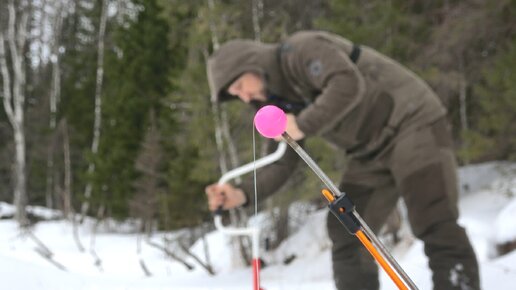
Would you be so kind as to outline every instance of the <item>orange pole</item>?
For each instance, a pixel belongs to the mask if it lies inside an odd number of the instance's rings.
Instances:
[[[409,290],[390,266],[380,254],[361,230],[359,230],[356,234],[357,237],[380,265],[385,271],[392,280],[397,286],[400,289],[405,290]]]
[[[401,280],[396,273],[382,256],[373,245],[364,233],[360,230],[356,232],[357,239],[358,238],[369,252],[380,265],[388,275],[391,279],[398,287],[399,289],[404,290],[409,290],[406,286]],[[326,189],[322,189],[322,193],[329,202],[334,202],[335,198],[331,192]],[[341,209],[339,210],[342,212],[345,210]]]
[[[329,202],[333,202],[335,199],[335,198],[332,193],[328,190],[326,189],[322,189],[322,193]]]

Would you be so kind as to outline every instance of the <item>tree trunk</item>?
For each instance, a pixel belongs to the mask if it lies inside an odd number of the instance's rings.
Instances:
[[[188,256],[192,258],[204,269],[212,276],[215,274],[210,263],[208,260],[205,264],[198,256],[191,252],[189,248],[180,242],[178,242],[178,243],[181,248]]]
[[[57,112],[60,96],[61,89],[60,78],[59,47],[59,38],[61,34],[61,31],[63,15],[62,11],[63,9],[61,2],[57,1],[54,7],[55,13],[52,23],[53,33],[53,37],[50,44],[51,54],[50,58],[52,69],[52,74],[50,92],[50,115],[49,126],[51,135],[55,135]],[[47,167],[46,204],[48,208],[53,208],[54,205],[52,192],[54,187],[54,182],[53,178],[54,174],[54,159],[55,137],[51,137],[47,154]],[[47,14],[45,10],[46,0],[43,4],[42,12],[43,14],[41,27],[45,27]],[[44,43],[42,39],[40,43]]]
[[[228,114],[226,109],[225,106],[220,106],[221,112],[221,120],[222,132],[227,144],[229,157],[231,164],[232,168],[234,168],[238,167],[240,163],[236,146],[231,135],[228,118]],[[236,180],[237,184],[241,182],[241,178],[239,176]]]
[[[16,17],[16,11],[15,2],[12,0],[8,4],[8,16],[7,39],[4,38],[4,31],[0,30],[0,66],[3,82],[3,103],[6,114],[13,129],[13,133],[15,149],[14,182],[14,195],[13,202],[16,208],[15,217],[19,224],[23,226],[27,223],[25,207],[27,202],[26,183],[26,147],[24,121],[24,111],[26,74],[25,70],[24,51],[26,43],[28,16],[25,5],[20,4],[20,16],[18,20]],[[4,42],[7,42],[10,52],[12,68],[12,87],[11,84],[11,73],[8,67],[6,57],[6,51]]]
[[[289,209],[288,205],[284,206],[279,206],[279,212],[275,222],[276,237],[275,244],[273,247],[274,248],[278,247],[286,238],[288,238],[289,233],[288,229],[289,213]]]
[[[62,118],[61,122],[62,134],[63,150],[64,172],[64,189],[62,194],[63,206],[63,214],[66,219],[70,218],[70,214],[72,213],[71,194],[72,186],[71,161],[70,152],[70,144],[69,140],[67,120]]]
[[[151,239],[146,239],[146,243],[150,246],[160,250],[166,254],[169,257],[182,264],[189,270],[193,270],[195,268],[185,260],[175,254],[171,251],[165,246],[159,244],[150,240]]]
[[[253,25],[254,39],[257,41],[261,41],[261,33],[260,20],[263,14],[263,0],[251,0],[252,2],[252,17]]]
[[[220,43],[218,38],[218,34],[216,28],[216,26],[213,20],[213,15],[208,16],[210,17],[209,26],[210,26],[211,38],[213,47],[213,51],[217,51],[220,46]],[[207,0],[208,2],[209,9],[210,9],[212,13],[215,9],[215,4],[214,0]]]
[[[104,219],[104,215],[105,207],[101,205],[98,209],[97,216],[97,220],[96,220],[92,230],[90,244],[90,253],[94,259],[94,265],[98,268],[100,272],[103,272],[102,261],[97,254],[95,248],[97,231],[100,224],[103,220]]]
[[[53,177],[54,169],[54,159],[53,150],[54,144],[53,139],[55,139],[51,136],[48,147],[47,154],[47,170],[46,175],[47,173],[46,182],[46,207],[48,208],[52,208],[54,207],[53,202],[53,197],[54,181]]]
[[[201,227],[202,232],[201,236],[203,245],[203,248],[206,264],[210,269],[214,268],[212,266],[210,253],[209,250],[208,243],[206,237],[207,229],[207,225],[203,224]]]
[[[252,10],[253,31],[254,35],[254,39],[257,41],[261,41],[261,30],[260,21],[263,16],[263,0],[251,0]],[[264,138],[259,138],[259,143],[260,143],[258,156],[262,157],[267,156],[268,139]],[[253,125],[253,129],[255,131],[254,126]],[[253,130],[253,135],[255,133]],[[256,143],[256,138],[255,141]]]
[[[224,110],[224,109],[219,103],[216,95],[212,95],[210,99],[215,128],[215,137],[217,149],[219,156],[219,166],[222,175],[228,171],[228,167],[226,158],[226,154],[224,146],[224,139],[226,139],[228,146],[230,146],[229,150],[230,158],[232,158],[234,163],[238,163],[238,159],[236,156],[236,150],[230,136],[227,120],[227,115]],[[215,51],[221,46],[218,38],[217,28],[212,16],[211,14],[209,24],[213,49]],[[241,247],[238,236],[236,239],[232,239],[232,244],[233,264],[235,265],[239,264],[237,257]],[[234,211],[235,210],[230,210],[230,216],[231,224],[238,225],[238,220]],[[215,8],[215,4],[214,0],[207,0],[209,8],[213,14]]]
[[[53,259],[54,253],[38,238],[34,234],[31,229],[27,229],[26,232],[27,236],[35,242],[37,246],[35,249],[35,251],[48,261],[61,270],[66,271],[67,271],[66,267],[65,267],[60,263]]]
[[[141,243],[142,237],[141,237],[143,233],[141,233],[137,235],[137,254],[139,258],[139,264],[143,271],[146,277],[148,277],[152,276],[152,274],[146,265],[145,262],[142,257],[141,252]],[[143,224],[143,219],[142,222]]]
[[[98,152],[100,137],[101,124],[102,120],[101,116],[102,108],[102,91],[104,68],[104,42],[107,20],[107,0],[103,0],[102,4],[100,21],[98,38],[97,55],[96,87],[95,90],[95,102],[93,138],[91,149],[92,154],[95,156]],[[88,211],[92,190],[92,185],[91,181],[88,181],[84,194],[84,201],[81,207],[81,222]],[[94,162],[90,162],[87,173],[90,177],[95,171],[95,166]]]
[[[61,31],[63,19],[63,8],[59,1],[55,8],[56,11],[54,20],[52,24],[54,31],[53,38],[51,44],[51,55],[50,59],[52,66],[52,79],[50,95],[50,123],[49,125],[51,129],[55,129],[57,124],[56,125],[56,121],[58,105],[60,101],[61,87],[60,76],[61,72],[60,69],[59,46],[59,39],[61,35]]]
[[[467,82],[466,75],[464,67],[464,58],[462,54],[458,57],[459,61],[459,70],[460,74],[459,83],[459,97],[460,111],[461,131],[464,133],[468,131],[469,129],[467,117],[467,87],[468,83]],[[469,158],[467,153],[464,159],[464,164],[469,164]],[[468,149],[469,145],[466,139],[462,147]]]

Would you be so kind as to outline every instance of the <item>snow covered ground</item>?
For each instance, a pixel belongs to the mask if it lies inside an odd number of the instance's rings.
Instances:
[[[233,290],[251,289],[251,273],[249,268],[231,266],[230,252],[226,238],[215,232],[207,236],[212,260],[217,276],[210,276],[192,259],[187,260],[196,267],[190,272],[181,264],[166,258],[164,253],[142,242],[140,255],[137,251],[137,236],[126,230],[119,230],[115,233],[100,229],[95,241],[95,253],[103,262],[96,266],[94,256],[90,251],[92,220],[80,228],[80,237],[86,249],[83,253],[79,251],[73,237],[73,228],[68,222],[58,221],[38,222],[34,228],[34,233],[53,253],[53,259],[59,264],[55,266],[34,250],[39,247],[33,238],[20,232],[13,220],[3,219],[0,223],[0,289],[116,289]],[[501,243],[516,239],[516,165],[504,163],[488,163],[464,168],[460,170],[462,191],[460,202],[460,223],[466,227],[480,262],[483,289],[516,289],[516,250],[503,256],[498,256],[495,249],[496,242]],[[299,231],[288,239],[276,251],[263,255],[269,265],[262,272],[262,286],[268,290],[316,289],[325,290],[334,289],[331,276],[330,246],[325,227],[326,209],[311,214]],[[422,243],[414,239],[405,231],[404,240],[391,251],[421,290],[431,289],[431,274],[427,266]],[[382,290],[397,289],[386,275],[381,273]],[[12,206],[0,202],[0,217],[12,215]],[[38,214],[56,218],[56,212],[34,207]],[[202,243],[196,242],[191,249],[202,258]],[[153,276],[147,277],[140,266],[141,258]],[[289,264],[285,266],[281,261],[293,254],[298,257]],[[156,235],[153,240],[161,243],[160,235]],[[65,270],[59,269],[60,264]]]

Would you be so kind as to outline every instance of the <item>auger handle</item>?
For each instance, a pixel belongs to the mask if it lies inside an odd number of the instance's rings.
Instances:
[[[218,182],[219,185],[226,183],[230,180],[236,178],[252,171],[270,164],[280,159],[285,153],[288,146],[285,142],[280,142],[277,148],[274,152],[255,161],[246,164],[231,170],[222,175]],[[222,205],[221,204],[213,213],[215,216],[220,215],[224,212]]]

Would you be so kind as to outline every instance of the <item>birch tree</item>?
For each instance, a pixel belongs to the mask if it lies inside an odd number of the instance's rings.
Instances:
[[[61,31],[63,20],[64,3],[60,1],[56,1],[53,5],[52,9],[53,13],[50,23],[53,33],[49,46],[51,54],[50,57],[51,69],[52,67],[51,77],[49,107],[50,113],[49,128],[52,135],[50,139],[53,139],[49,143],[47,155],[47,167],[46,190],[46,207],[53,208],[53,201],[54,181],[53,176],[55,175],[54,164],[55,137],[57,122],[57,111],[61,93],[61,77],[59,49],[60,47],[59,39],[61,35]],[[45,8],[47,2],[43,2],[42,14],[47,15],[48,13]],[[44,15],[41,27],[45,27],[47,23],[45,20],[49,18]]]
[[[263,0],[251,0],[252,8],[252,17],[253,27],[254,39],[257,41],[261,41],[262,37],[261,36],[261,30],[260,21],[263,15]]]
[[[227,108],[219,103],[216,94],[210,97],[215,127],[215,136],[219,158],[219,164],[222,174],[226,173],[228,170],[226,155],[228,154],[232,169],[238,167],[240,163],[236,146],[231,135],[229,124]],[[208,6],[210,13],[209,27],[212,45],[214,52],[220,48],[219,33],[216,22],[213,19],[216,9],[214,0],[208,0]],[[237,261],[237,253],[240,252],[240,256],[247,265],[251,262],[248,253],[249,247],[245,240],[245,237],[236,237],[233,241],[233,260],[236,265]],[[247,223],[247,214],[242,210],[237,210],[233,209],[229,211],[230,220],[233,225],[242,226]],[[236,180],[237,184],[242,180],[238,177]],[[227,153],[226,150],[225,145],[227,145]]]
[[[15,149],[14,180],[14,195],[13,202],[16,208],[15,218],[21,225],[25,225],[27,221],[25,207],[27,202],[26,181],[26,151],[25,128],[24,122],[25,118],[24,112],[26,75],[24,51],[27,43],[27,31],[29,16],[29,5],[27,1],[18,1],[10,0],[7,4],[8,16],[7,29],[0,29],[0,66],[3,88],[2,92],[3,96],[3,106],[8,119],[13,131]]]
[[[212,113],[214,118],[215,134],[215,138],[217,150],[219,156],[218,160],[220,169],[222,174],[228,171],[228,168],[225,150],[224,149],[224,145],[222,127],[222,122],[220,116],[220,109],[218,104],[216,95],[212,95],[210,98],[211,106]],[[216,27],[211,14],[210,16],[210,22],[209,24],[213,49],[215,52],[220,47],[220,43],[217,34]],[[208,0],[208,6],[211,13],[215,9],[215,5],[214,0]],[[206,51],[205,57],[207,60],[208,54]]]
[[[70,144],[68,130],[68,123],[66,119],[67,118],[63,118],[60,123],[61,123],[60,127],[62,128],[63,151],[64,173],[64,189],[62,194],[63,204],[63,214],[65,218],[69,218],[69,216],[72,211],[71,197],[72,185],[72,172],[71,165],[70,148]]]
[[[95,99],[94,119],[93,138],[91,148],[91,152],[94,156],[98,153],[101,130],[102,116],[102,90],[104,70],[104,42],[107,20],[107,0],[103,0],[102,3],[98,37],[97,52],[97,65],[96,76]],[[84,201],[81,207],[81,222],[89,209],[89,204],[92,192],[92,184],[89,180],[85,188],[84,197]],[[90,177],[95,171],[95,164],[91,161],[90,161],[87,172]]]
[[[468,132],[469,128],[468,124],[467,103],[467,91],[468,83],[467,76],[465,71],[464,62],[464,57],[462,53],[458,57],[459,84],[459,104],[460,120],[461,128],[462,132]],[[466,165],[470,162],[468,154],[464,154],[463,158]],[[469,146],[467,138],[466,140],[465,138],[463,146],[466,150],[466,153]]]

